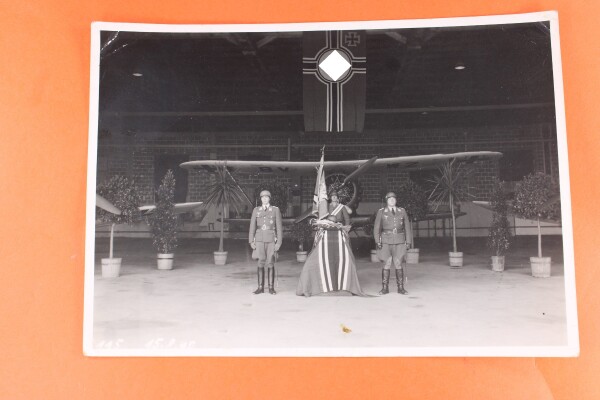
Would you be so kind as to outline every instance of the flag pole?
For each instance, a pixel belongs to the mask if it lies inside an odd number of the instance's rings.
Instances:
[[[328,215],[327,198],[327,190],[325,181],[324,176],[324,154],[325,146],[323,146],[321,156],[317,177],[315,189],[315,194],[313,206],[313,211],[317,216],[319,220],[324,218]]]

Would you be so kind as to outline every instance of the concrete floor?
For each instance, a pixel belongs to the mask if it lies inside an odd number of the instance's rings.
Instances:
[[[293,247],[283,249],[278,264],[277,295],[252,295],[256,285],[256,268],[244,241],[226,240],[229,258],[226,266],[213,266],[212,252],[217,246],[217,241],[198,239],[183,241],[176,253],[175,269],[168,271],[157,271],[155,256],[149,239],[115,239],[115,256],[123,257],[121,276],[115,279],[103,279],[100,275],[100,258],[107,255],[108,241],[98,238],[94,290],[93,346],[97,349],[113,348],[126,349],[257,349],[293,347],[297,351],[308,348],[409,348],[444,347],[565,346],[567,341],[564,280],[560,237],[545,239],[546,256],[553,256],[552,278],[532,278],[527,258],[536,252],[536,243],[530,238],[519,239],[507,259],[506,269],[503,273],[492,272],[481,241],[464,240],[458,245],[465,253],[465,266],[456,270],[447,266],[447,243],[422,243],[420,264],[408,266],[407,297],[394,293],[370,298],[319,296],[308,298],[296,296],[295,291],[302,264],[296,262]],[[370,263],[367,243],[356,245],[359,281],[365,293],[376,294],[380,289],[380,264]],[[391,280],[389,289],[395,289],[395,281]],[[342,325],[352,330],[346,334],[342,329]]]

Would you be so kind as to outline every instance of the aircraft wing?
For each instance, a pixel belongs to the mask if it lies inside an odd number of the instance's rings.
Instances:
[[[188,202],[186,203],[178,203],[174,204],[174,214],[180,214],[185,213],[191,211],[200,206],[203,202]],[[149,215],[153,213],[156,209],[156,205],[145,205],[138,208],[142,213],[144,215]]]
[[[121,214],[121,210],[119,209],[106,199],[98,194],[96,194],[96,206],[100,208],[113,214],[119,215]]]
[[[472,201],[472,203],[478,206],[488,210],[491,211],[493,211],[493,209],[491,205],[491,202],[487,201]]]
[[[476,205],[486,209],[493,212],[494,210],[489,201],[472,201],[472,203]],[[509,208],[507,214],[522,219],[531,220],[515,213],[511,211],[512,209],[512,202],[508,201]],[[552,223],[556,224],[556,223],[560,224],[561,223],[560,219],[556,219],[540,218],[540,222]],[[559,200],[559,198],[555,196],[549,200],[545,206],[548,206]]]
[[[437,154],[393,157],[361,160],[329,161],[324,161],[324,167],[329,171],[333,170],[351,172],[367,163],[371,163],[370,169],[386,167],[396,167],[409,170],[429,169],[453,160],[469,163],[500,158],[503,153],[487,151],[480,151],[476,152],[467,152],[444,154]],[[252,173],[275,173],[302,172],[313,172],[319,165],[319,161],[256,161],[234,160],[198,160],[179,164],[183,169],[202,171],[211,173],[220,167],[226,167],[231,170]]]

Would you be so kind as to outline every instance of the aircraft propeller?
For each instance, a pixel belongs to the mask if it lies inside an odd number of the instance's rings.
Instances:
[[[351,174],[347,175],[342,184],[343,185],[352,180],[363,174],[372,167],[375,162],[378,158],[379,157],[375,156],[364,163],[354,171]]]

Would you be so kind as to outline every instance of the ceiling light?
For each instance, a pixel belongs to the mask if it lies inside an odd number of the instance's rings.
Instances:
[[[455,70],[464,70],[466,67],[464,63],[460,61],[456,63],[454,67]]]
[[[138,72],[134,72],[132,75],[136,77],[140,77],[144,75],[143,74]]]

